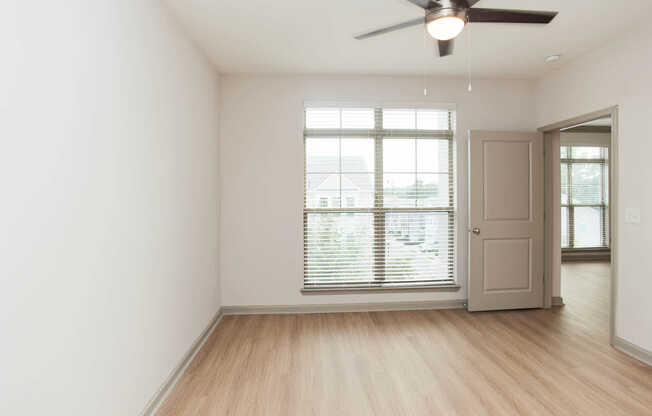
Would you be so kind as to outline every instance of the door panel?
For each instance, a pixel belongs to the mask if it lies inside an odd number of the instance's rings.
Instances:
[[[484,249],[483,252],[483,266],[484,288],[486,292],[526,291],[531,290],[532,283],[531,256],[531,239],[487,239],[483,240]]]
[[[535,308],[543,307],[543,137],[535,133],[491,132],[471,131],[469,137],[469,204],[470,226],[474,231],[470,233],[469,298],[468,307],[470,311],[506,309]]]
[[[484,220],[530,220],[530,203],[531,197],[529,175],[514,175],[513,172],[528,172],[530,165],[531,144],[526,142],[487,141],[483,143],[483,156],[485,199]],[[507,165],[511,169],[506,169]]]

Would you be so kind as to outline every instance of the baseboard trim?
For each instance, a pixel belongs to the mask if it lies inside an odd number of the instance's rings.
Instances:
[[[564,306],[564,302],[562,297],[553,296],[552,299],[552,306]]]
[[[324,313],[365,312],[420,310],[455,309],[466,308],[467,299],[459,300],[429,301],[399,302],[369,303],[323,304],[291,305],[259,305],[225,306],[221,308],[224,315],[245,315],[268,314],[301,314]]]
[[[613,346],[620,351],[652,367],[652,352],[640,347],[635,345],[624,339],[614,335],[613,342]]]
[[[142,416],[153,416],[158,410],[161,405],[175,386],[178,381],[185,372],[188,366],[192,361],[210,335],[220,322],[224,314],[221,307],[207,326],[193,343],[180,362],[166,379],[146,406],[144,410],[139,414]]]

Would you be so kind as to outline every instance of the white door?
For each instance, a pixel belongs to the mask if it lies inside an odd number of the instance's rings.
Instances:
[[[469,137],[469,256],[469,280],[468,311],[534,308],[543,307],[543,270],[544,244],[543,211],[544,203],[543,138],[541,134],[532,133],[470,131]]]

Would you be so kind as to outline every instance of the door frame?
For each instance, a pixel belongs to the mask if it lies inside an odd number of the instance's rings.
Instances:
[[[611,254],[610,281],[609,330],[610,345],[614,346],[615,340],[616,305],[617,301],[618,279],[617,273],[618,269],[618,235],[619,191],[618,187],[619,157],[618,142],[619,122],[618,117],[619,107],[615,105],[607,108],[541,127],[537,131],[544,133],[544,149],[546,144],[545,140],[549,140],[553,134],[557,134],[563,129],[579,124],[603,118],[610,117],[612,121],[609,159],[610,167],[609,209],[610,245]],[[549,309],[552,305],[552,272],[556,266],[561,267],[561,263],[556,264],[552,255],[544,254],[544,307]],[[555,216],[551,214],[549,204],[553,207],[557,204],[553,201],[544,200],[544,229],[551,227]],[[549,238],[544,242],[545,250],[561,250],[560,239]],[[546,170],[545,175],[548,181],[550,172]],[[546,155],[545,166],[550,155]]]

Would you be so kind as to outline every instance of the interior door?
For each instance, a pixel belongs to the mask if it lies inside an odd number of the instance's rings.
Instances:
[[[535,308],[543,306],[544,273],[543,269],[544,249],[543,207],[544,201],[543,138],[541,134],[532,133],[471,131],[469,135],[469,234],[469,280],[468,311]]]

